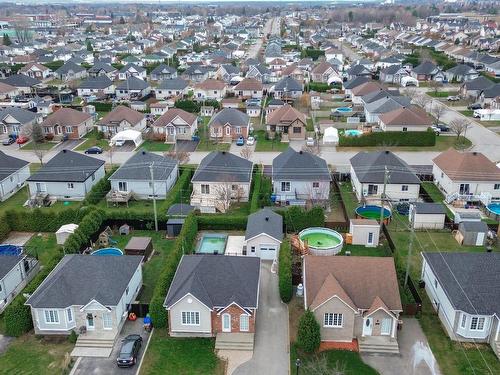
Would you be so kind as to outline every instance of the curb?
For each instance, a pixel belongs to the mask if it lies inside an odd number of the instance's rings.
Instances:
[[[137,369],[135,373],[137,375],[139,374],[145,357],[149,346],[150,341],[154,333],[155,328],[153,327],[150,335],[149,336],[148,340],[144,349],[144,352],[140,362],[139,363],[137,367]]]
[[[75,373],[82,358],[83,357],[78,357],[75,362],[70,372],[69,371],[69,375],[74,375],[74,373]]]

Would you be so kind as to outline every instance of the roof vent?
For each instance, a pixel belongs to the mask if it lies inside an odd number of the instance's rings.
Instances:
[[[222,151],[222,154],[225,155],[226,153],[226,151]]]
[[[299,154],[303,154],[303,151],[301,150],[300,149]]]
[[[269,221],[269,217],[267,217],[266,216],[265,221]]]
[[[146,151],[144,150],[142,150],[142,155],[145,155],[146,153]]]
[[[390,152],[391,151],[387,150],[386,149],[385,154],[389,154]]]
[[[63,153],[66,153],[68,151],[65,149],[63,149]]]
[[[473,153],[473,155],[477,156],[475,155],[479,154],[475,151]]]

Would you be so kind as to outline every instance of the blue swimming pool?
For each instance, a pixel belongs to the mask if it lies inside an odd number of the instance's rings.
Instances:
[[[196,253],[203,254],[224,254],[227,240],[227,235],[225,234],[211,233],[207,233],[202,236],[199,242]]]
[[[492,203],[487,206],[488,211],[496,215],[500,215],[500,203]]]
[[[21,254],[23,250],[21,246],[5,244],[1,245],[0,246],[0,255],[15,255],[17,256]]]
[[[123,255],[123,253],[120,249],[116,248],[104,248],[95,251],[91,253],[91,255],[95,255],[102,256],[106,255],[107,256],[118,256]]]
[[[340,108],[336,108],[336,112],[344,113],[348,113],[353,111],[354,110],[350,107],[338,107]]]
[[[349,130],[345,130],[344,133],[345,136],[350,136],[355,137],[359,136],[363,134],[362,131],[354,129],[347,129]]]

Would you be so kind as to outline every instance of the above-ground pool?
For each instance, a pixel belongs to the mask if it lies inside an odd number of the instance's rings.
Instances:
[[[123,253],[120,249],[116,248],[104,248],[95,251],[91,253],[91,255],[95,255],[102,256],[106,255],[107,256],[118,256],[123,255]]]
[[[21,254],[23,250],[21,246],[5,244],[1,245],[0,246],[0,255],[15,255],[17,256]]]
[[[366,219],[371,219],[380,220],[381,207],[377,205],[368,205],[364,206],[360,206],[356,208],[355,213],[360,217]],[[390,209],[384,208],[384,214],[383,212],[384,221],[392,216]]]
[[[339,107],[335,109],[336,112],[341,113],[349,113],[353,111],[354,110],[350,107]]]
[[[313,255],[325,256],[330,255],[334,255],[342,251],[343,241],[341,234],[333,230],[326,228],[316,227],[312,227],[302,230],[299,234],[299,239],[306,244],[309,249],[309,252]]]
[[[494,216],[498,221],[500,218],[500,203],[492,203],[487,206],[488,213],[493,214],[489,216]]]
[[[225,234],[211,233],[207,233],[202,235],[197,248],[196,253],[203,254],[224,254],[227,240],[227,235]]]
[[[345,136],[351,136],[356,137],[362,135],[363,133],[362,131],[354,129],[348,129],[350,130],[345,130],[344,133]]]

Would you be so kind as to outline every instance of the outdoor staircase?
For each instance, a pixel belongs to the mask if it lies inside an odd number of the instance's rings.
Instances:
[[[359,353],[372,354],[392,354],[399,355],[400,353],[398,344],[396,340],[392,341],[384,340],[372,340],[376,337],[371,337],[373,338],[363,340],[363,339],[358,340]]]
[[[74,348],[70,356],[77,357],[109,357],[112,351],[115,342],[115,338],[105,338],[89,337],[85,335],[80,335],[77,340]]]
[[[252,351],[254,346],[254,333],[218,333],[216,338],[215,349],[220,350],[233,350]]]

